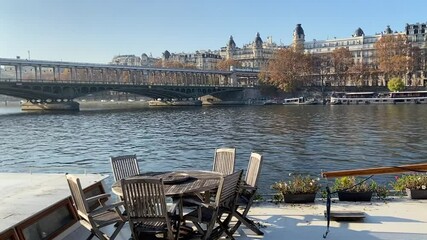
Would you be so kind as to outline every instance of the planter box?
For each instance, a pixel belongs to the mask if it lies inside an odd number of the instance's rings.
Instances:
[[[338,191],[338,197],[340,201],[371,201],[372,196],[372,192],[352,192],[342,191]]]
[[[417,189],[406,189],[407,195],[412,199],[427,199],[427,190]]]
[[[287,203],[313,203],[315,199],[316,193],[310,193],[306,194],[288,194],[284,195],[284,202]]]

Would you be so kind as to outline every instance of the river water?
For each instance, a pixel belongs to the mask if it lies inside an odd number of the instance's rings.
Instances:
[[[263,155],[264,159],[260,181],[260,193],[271,193],[270,185],[279,180],[287,180],[290,174],[309,174],[317,177],[323,171],[383,166],[389,166],[412,163],[427,162],[427,105],[423,104],[417,105],[362,105],[260,106],[196,107],[147,108],[129,110],[88,110],[71,113],[29,113],[21,112],[18,106],[0,106],[0,172],[41,172],[98,173],[112,174],[108,157],[125,154],[136,154],[139,160],[141,171],[160,171],[180,169],[197,169],[210,170],[212,166],[214,149],[218,147],[237,147],[236,169],[246,169],[250,153],[257,152]],[[385,182],[394,176],[376,176],[376,181]],[[109,177],[106,183],[112,183],[113,179]]]

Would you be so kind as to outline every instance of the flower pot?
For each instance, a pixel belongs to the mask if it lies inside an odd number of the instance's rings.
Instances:
[[[313,203],[315,199],[316,193],[303,193],[299,194],[288,194],[284,195],[284,202],[287,203]]]
[[[408,196],[412,199],[427,199],[427,188],[426,190],[420,189],[408,189],[407,187],[406,191]]]
[[[340,201],[371,201],[372,196],[372,192],[352,192],[342,191],[338,191],[338,197]]]

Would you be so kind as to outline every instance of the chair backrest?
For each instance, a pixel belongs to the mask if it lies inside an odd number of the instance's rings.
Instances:
[[[81,186],[80,179],[72,175],[68,174],[66,174],[67,181],[71,192],[72,198],[74,202],[76,209],[80,216],[81,215],[87,215],[90,211],[86,198]]]
[[[114,177],[115,182],[116,181],[132,176],[138,175],[141,173],[140,172],[136,155],[122,155],[124,156],[110,157],[110,160]]]
[[[123,192],[123,198],[128,217],[132,223],[139,222],[162,222],[167,224],[167,228],[171,230],[171,225],[169,221],[164,190],[164,185],[161,179],[148,178],[146,179],[122,179],[121,184]]]
[[[221,174],[228,175],[234,173],[235,163],[236,149],[234,148],[216,148],[214,156],[213,171],[223,173]]]
[[[231,209],[233,208],[236,202],[236,197],[238,193],[241,179],[242,175],[242,170],[235,172],[222,178],[220,183],[216,197],[216,205],[220,207],[225,207]]]
[[[256,187],[261,169],[263,159],[261,154],[256,153],[251,153],[247,169],[245,177],[245,183],[253,187]]]

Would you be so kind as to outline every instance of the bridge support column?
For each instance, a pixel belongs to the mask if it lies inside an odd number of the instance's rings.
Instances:
[[[21,109],[24,111],[79,111],[79,103],[73,101],[61,102],[42,102],[32,101],[28,101],[21,104]]]

